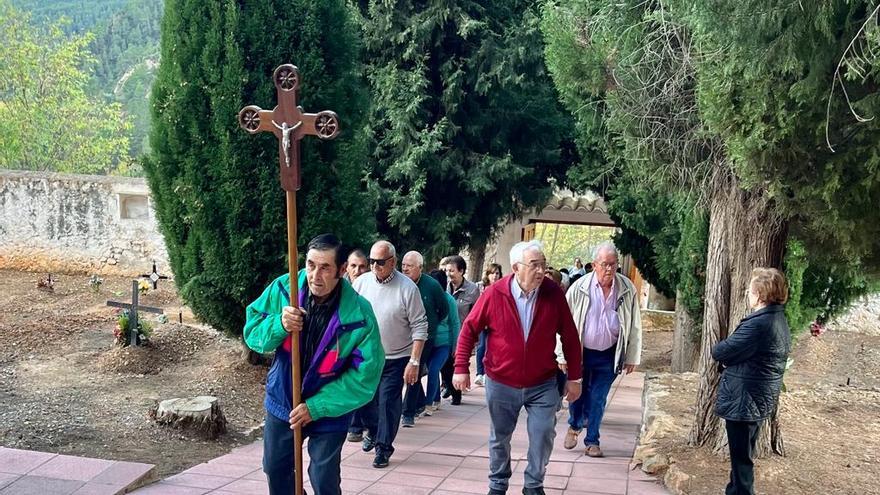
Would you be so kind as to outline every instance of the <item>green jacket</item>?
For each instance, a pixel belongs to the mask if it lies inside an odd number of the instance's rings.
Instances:
[[[314,358],[302,380],[302,396],[313,420],[306,428],[311,431],[347,431],[351,413],[371,400],[377,388],[385,360],[377,323],[369,302],[355,292],[348,281],[342,279],[339,306],[326,328]],[[291,405],[290,337],[281,324],[281,309],[289,304],[289,275],[285,274],[273,281],[264,291],[262,295],[247,307],[243,336],[248,347],[259,353],[275,352],[275,359],[267,377],[265,406],[268,412],[280,420],[288,421]],[[299,272],[299,287],[305,288],[305,270]],[[300,306],[304,305],[304,290],[299,290]]]

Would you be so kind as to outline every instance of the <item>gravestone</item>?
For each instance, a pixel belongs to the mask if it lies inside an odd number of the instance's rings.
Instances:
[[[147,306],[141,306],[139,303],[139,285],[137,280],[132,280],[132,296],[131,303],[127,303],[115,301],[107,301],[105,305],[129,310],[129,325],[131,329],[129,336],[129,345],[137,346],[138,311],[142,311],[157,314],[163,314],[163,309]]]

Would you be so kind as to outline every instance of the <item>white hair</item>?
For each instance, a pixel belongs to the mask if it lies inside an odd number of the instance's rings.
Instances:
[[[517,263],[523,263],[523,257],[526,251],[537,251],[543,253],[543,243],[538,240],[531,240],[517,243],[510,249],[510,263],[511,267]]]
[[[405,260],[407,257],[411,257],[415,259],[416,264],[421,268],[424,264],[424,259],[422,254],[417,251],[412,250],[406,253],[403,257]]]
[[[594,247],[592,251],[592,261],[597,261],[603,252],[607,252],[610,251],[614,253],[615,257],[619,258],[619,252],[616,247],[612,241],[603,241],[603,242]]]
[[[380,240],[376,242],[372,246],[377,247],[381,246],[386,248],[388,250],[389,256],[396,257],[396,249],[393,244],[386,240]]]

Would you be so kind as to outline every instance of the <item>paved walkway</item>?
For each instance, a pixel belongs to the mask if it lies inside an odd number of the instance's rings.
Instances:
[[[443,495],[487,493],[489,419],[482,388],[477,388],[464,396],[463,406],[450,406],[445,400],[441,410],[433,416],[418,420],[415,428],[400,428],[390,466],[384,469],[371,468],[373,453],[362,453],[359,444],[345,443],[342,462],[343,492],[347,494],[402,495]],[[633,373],[615,382],[602,427],[602,445],[606,458],[595,459],[584,456],[582,447],[571,451],[563,450],[562,443],[566,428],[566,410],[560,411],[555,445],[545,482],[545,490],[548,495],[586,495],[590,494],[641,495],[668,494],[657,481],[638,470],[629,470],[629,463],[635,447],[641,419],[641,398],[644,376],[640,373]],[[136,495],[237,495],[261,495],[269,493],[261,468],[262,444],[258,442],[238,448],[228,454],[136,491]],[[509,493],[513,495],[521,492],[528,443],[522,415],[512,441],[513,475]]]
[[[112,461],[13,449],[0,447],[0,495],[113,495],[125,492],[129,487],[140,486],[154,479],[154,466],[146,464]]]

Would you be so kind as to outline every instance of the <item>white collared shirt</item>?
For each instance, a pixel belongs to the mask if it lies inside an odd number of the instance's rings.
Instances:
[[[524,292],[514,276],[511,279],[511,292],[517,308],[525,340],[527,341],[534,315],[534,312],[539,288],[536,288],[529,293]]]

